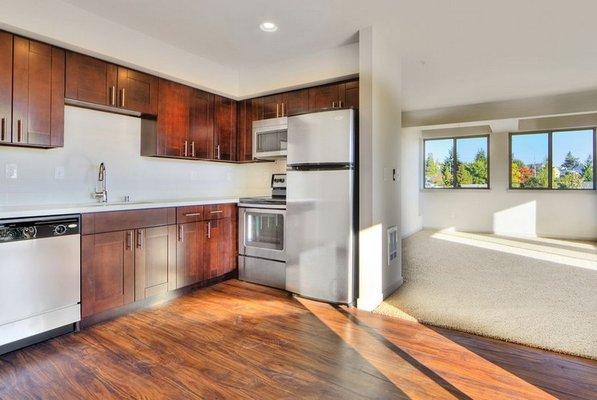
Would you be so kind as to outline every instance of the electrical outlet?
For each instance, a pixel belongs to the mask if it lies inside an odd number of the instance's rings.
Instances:
[[[61,166],[57,166],[59,167],[55,167],[55,169],[54,178],[57,180],[63,180],[65,177],[65,168]]]
[[[18,173],[17,164],[6,164],[5,169],[5,173],[6,179],[14,179],[14,180],[18,179]]]

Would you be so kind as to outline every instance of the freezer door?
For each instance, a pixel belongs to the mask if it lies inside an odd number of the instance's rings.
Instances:
[[[354,162],[355,147],[354,143],[355,119],[354,110],[333,110],[294,116],[288,118],[288,140],[287,165],[336,163],[345,164]]]
[[[352,303],[354,296],[354,271],[355,266],[353,242],[353,170],[330,170],[324,171],[311,170],[307,171],[287,171],[287,249],[286,290],[307,297],[335,303]]]

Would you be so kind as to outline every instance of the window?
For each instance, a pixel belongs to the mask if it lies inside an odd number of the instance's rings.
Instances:
[[[595,149],[595,129],[578,129],[574,130],[520,133],[510,133],[510,189],[519,189],[590,190],[595,188],[595,165],[594,161]]]
[[[424,188],[443,189],[489,189],[489,135],[473,136],[424,140]]]

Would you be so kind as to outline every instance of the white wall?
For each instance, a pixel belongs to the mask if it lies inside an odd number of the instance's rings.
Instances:
[[[233,164],[140,157],[140,118],[130,117],[67,106],[65,113],[65,148],[42,150],[0,146],[0,205],[81,203],[94,201],[89,195],[95,188],[99,162],[105,162],[108,174],[108,188],[111,201],[117,201],[127,194],[134,200],[169,199],[180,199],[196,197],[226,197],[270,194],[270,177],[272,172],[284,172],[284,163]],[[17,167],[17,179],[7,179],[7,170]],[[62,179],[60,169],[64,171]]]
[[[597,194],[593,191],[580,192],[572,191],[549,191],[545,192],[508,189],[508,132],[518,130],[518,119],[504,119],[506,120],[480,121],[468,124],[460,124],[444,125],[443,127],[489,124],[493,132],[490,136],[490,190],[421,190],[422,175],[422,150],[421,127],[403,128],[403,168],[408,178],[404,177],[403,183],[402,208],[403,219],[402,234],[407,235],[423,228],[445,228],[452,227],[464,231],[497,233],[507,235],[532,235],[561,238],[597,239]],[[435,127],[423,127],[430,130]]]
[[[274,60],[266,65],[251,69],[241,70],[239,79],[240,83],[239,96],[244,98],[257,96],[282,89],[293,89],[299,87],[304,87],[316,83],[358,74],[359,70],[359,64],[358,43],[355,43],[317,53],[305,55],[305,57],[277,62]]]
[[[400,185],[392,179],[392,170],[400,170],[401,90],[400,58],[394,47],[395,39],[389,32],[386,26],[381,24],[360,30],[359,54],[360,70],[360,122],[359,127],[360,149],[359,160],[360,198],[359,294],[357,302],[358,308],[372,310],[386,297],[402,284],[401,257],[388,264],[387,237],[387,229],[396,225],[400,228]]]

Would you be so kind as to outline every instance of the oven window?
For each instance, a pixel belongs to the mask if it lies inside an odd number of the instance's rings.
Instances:
[[[257,133],[257,152],[275,152],[287,149],[287,130],[278,130],[274,131],[261,132]]]
[[[247,246],[278,250],[283,250],[284,246],[284,216],[281,214],[254,212],[246,211],[246,233],[245,242]]]

